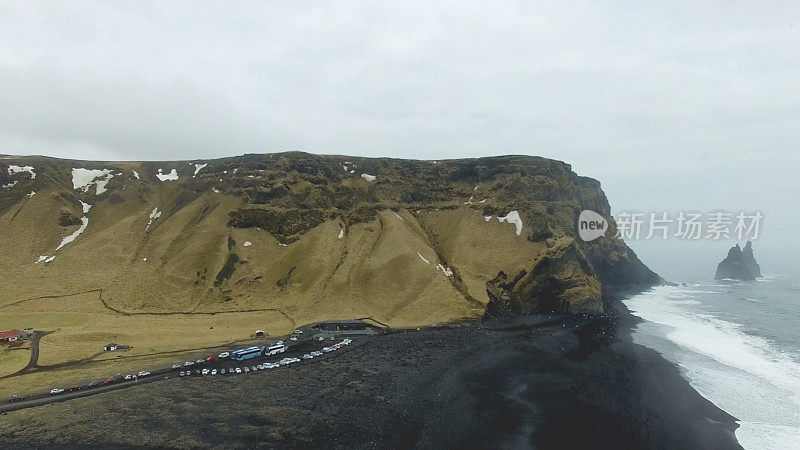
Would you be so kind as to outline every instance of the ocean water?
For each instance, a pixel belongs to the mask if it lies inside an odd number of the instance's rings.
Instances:
[[[722,409],[739,419],[736,436],[742,446],[748,449],[800,449],[800,270],[788,267],[769,270],[761,269],[765,276],[755,282],[715,281],[712,274],[675,271],[668,279],[682,284],[678,286],[659,286],[623,301],[633,314],[645,320],[634,330],[634,341],[654,349],[679,366],[683,375],[698,392]]]

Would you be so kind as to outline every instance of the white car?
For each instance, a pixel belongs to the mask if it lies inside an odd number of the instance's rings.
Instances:
[[[235,370],[235,371],[237,374],[241,374],[242,373],[242,369],[238,367]]]
[[[276,345],[283,345],[284,343],[282,340],[277,342],[276,341]]]
[[[188,366],[187,367],[192,365],[195,364],[193,361],[186,361],[184,364],[184,366]]]
[[[264,364],[260,364],[256,366],[259,370],[264,370],[266,367],[265,368]]]
[[[177,369],[181,367],[181,365],[179,364],[174,364],[172,367],[172,369]]]
[[[223,352],[218,355],[218,358],[228,358],[230,355],[230,353],[228,352]]]
[[[133,377],[133,375],[129,374],[128,374],[124,376],[124,380],[131,380]]]
[[[220,369],[220,374],[224,374],[226,373],[226,369],[225,368],[221,368],[223,369]]]
[[[318,340],[318,341],[322,342],[320,341],[324,341],[325,338],[323,337],[319,337]]]
[[[290,341],[297,341],[298,339],[297,337],[293,336],[291,338],[290,336]]]
[[[217,369],[213,369],[211,372],[211,375],[217,375],[218,372]]]
[[[303,334],[303,331],[299,329],[298,329],[293,333],[300,335],[298,334]]]
[[[141,371],[138,373],[138,377],[144,377],[150,375],[150,372],[148,371]]]
[[[56,395],[64,392],[64,389],[56,388],[52,389],[51,388],[50,394],[52,395]]]
[[[209,369],[205,368],[203,369],[202,370],[202,375],[206,375],[210,372]]]
[[[332,348],[328,347],[324,347],[322,350],[323,353],[328,353],[334,351]]]
[[[321,356],[323,353],[320,351],[314,351],[310,353],[310,354],[315,357]]]
[[[179,376],[181,377],[183,377],[187,374],[183,371],[180,371]]]
[[[305,354],[301,357],[304,359],[313,359],[314,357],[313,355],[309,354]]]
[[[195,361],[195,363],[200,364],[204,362],[204,360],[203,359],[199,359]]]

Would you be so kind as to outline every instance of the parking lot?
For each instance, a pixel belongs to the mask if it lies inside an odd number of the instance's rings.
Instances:
[[[312,364],[315,359],[329,357],[342,349],[358,341],[363,341],[381,331],[378,327],[352,329],[353,324],[359,321],[347,321],[347,325],[331,326],[341,322],[326,322],[299,327],[290,335],[283,338],[267,339],[255,346],[225,350],[215,354],[195,355],[190,359],[174,362],[171,367],[154,370],[142,370],[125,374],[120,374],[82,384],[73,384],[61,387],[52,387],[48,394],[39,394],[26,397],[18,395],[12,396],[7,402],[0,404],[0,412],[8,411],[63,401],[155,381],[174,379],[189,379],[193,377],[220,376],[232,377],[261,372],[267,372],[296,364]]]

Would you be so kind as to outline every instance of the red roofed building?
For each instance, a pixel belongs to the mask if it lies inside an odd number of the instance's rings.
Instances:
[[[0,332],[0,342],[8,342],[17,341],[21,332],[20,330],[16,329],[13,330]]]

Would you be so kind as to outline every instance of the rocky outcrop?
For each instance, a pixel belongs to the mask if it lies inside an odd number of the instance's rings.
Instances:
[[[596,314],[603,312],[601,284],[588,260],[572,238],[562,238],[547,243],[550,247],[542,258],[528,269],[521,269],[510,282],[506,273],[501,272],[493,279],[487,282],[487,293],[490,299],[484,318],[497,318],[507,315],[529,314],[533,313],[546,314],[552,313],[563,314],[589,313]]]
[[[715,276],[715,280],[726,279],[746,280],[751,281],[761,276],[760,266],[756,261],[753,252],[751,241],[747,241],[743,251],[738,244],[730,249],[725,259],[718,264]]]

